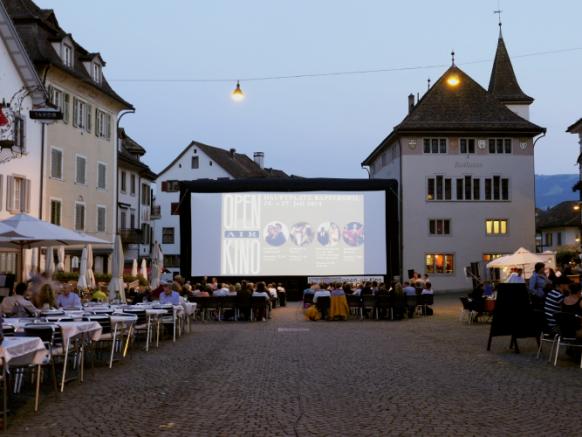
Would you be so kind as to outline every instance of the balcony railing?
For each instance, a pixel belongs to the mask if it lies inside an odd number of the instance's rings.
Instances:
[[[141,229],[120,229],[119,232],[123,244],[145,244],[145,235]]]
[[[156,220],[161,218],[161,206],[159,205],[152,205],[151,208],[151,212],[150,219],[152,220]]]

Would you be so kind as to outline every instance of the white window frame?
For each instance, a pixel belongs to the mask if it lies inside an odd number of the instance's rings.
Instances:
[[[111,114],[100,109],[96,107],[95,116],[95,134],[97,137],[102,138],[109,140],[111,139],[111,118],[112,120]]]
[[[127,194],[127,173],[125,170],[121,170],[120,173],[119,185],[119,189],[121,193]],[[125,182],[124,184],[124,180],[125,178]]]
[[[85,231],[86,227],[86,220],[87,212],[86,203],[81,201],[75,201],[74,220],[74,230],[77,231]],[[77,223],[77,206],[82,204],[83,208],[83,228],[78,228]]]
[[[88,186],[87,179],[88,179],[87,174],[87,163],[88,161],[86,156],[79,154],[75,154],[75,184],[78,185]],[[84,181],[79,181],[78,178],[79,174],[78,161],[79,158],[83,159],[85,163],[84,166]]]
[[[92,62],[92,75],[93,81],[97,83],[97,84],[101,84],[102,78],[102,65],[96,62]]]
[[[440,155],[444,155],[448,154],[449,150],[449,143],[448,138],[444,137],[423,137],[423,143],[422,148],[423,154]],[[432,151],[432,142],[437,139],[437,151],[435,152]],[[444,140],[445,144],[445,150],[443,153],[441,150],[441,141]],[[425,144],[428,140],[429,144],[429,151],[426,151]]]
[[[97,181],[96,188],[101,191],[106,191],[107,189],[107,179],[108,167],[107,163],[98,160],[97,165]],[[103,179],[104,185],[103,187],[99,186],[100,172],[99,170],[102,165],[105,169],[104,180]]]
[[[452,219],[450,218],[429,218],[427,223],[428,225],[428,235],[431,237],[451,237],[453,233],[452,230]],[[438,233],[436,232],[437,228],[437,221],[442,221],[443,233]],[[430,230],[430,224],[431,220],[435,222],[435,233],[431,233]],[[444,222],[448,220],[449,227],[449,231],[448,233],[444,233]]]
[[[64,181],[64,153],[63,149],[55,146],[51,146],[50,149],[50,178],[56,180]],[[53,164],[53,150],[59,151],[60,153],[60,167],[61,173],[60,177],[57,177],[52,174]]]
[[[97,204],[96,207],[96,229],[97,233],[103,233],[107,232],[107,207],[104,205]],[[104,213],[103,217],[104,221],[103,226],[103,230],[99,230],[99,211],[103,209]]]
[[[486,218],[484,223],[485,225],[485,237],[504,237],[510,235],[509,223],[509,219],[505,218]],[[505,232],[501,232],[503,223],[505,223]],[[498,223],[497,227],[499,232],[495,232],[495,223]],[[488,231],[488,224],[491,223],[491,232]]]
[[[135,173],[132,172],[127,174],[129,174],[129,186],[130,184],[129,191],[130,195],[135,197],[136,196],[136,192],[137,178]]]
[[[92,106],[88,102],[77,97],[73,97],[73,126],[87,132],[91,132]]]
[[[70,44],[66,42],[63,42],[62,47],[62,60],[65,66],[72,68],[73,67],[74,53],[74,47]],[[67,50],[68,48],[69,52],[67,54]]]
[[[49,223],[53,223],[52,220],[52,206],[53,202],[56,202],[60,204],[60,210],[59,223],[56,225],[62,226],[63,210],[63,202],[61,198],[50,197],[49,200],[49,215],[48,219]]]
[[[426,252],[424,255],[424,269],[426,273],[432,276],[446,276],[451,277],[456,275],[457,267],[457,257],[455,252],[451,251],[435,251],[433,252]],[[452,257],[452,272],[436,272],[436,265],[433,259],[433,271],[428,271],[426,267],[427,267],[426,259],[429,255],[435,257],[440,255],[445,257],[449,256]]]

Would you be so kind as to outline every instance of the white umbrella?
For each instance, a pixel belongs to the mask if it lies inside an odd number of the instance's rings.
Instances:
[[[542,262],[546,261],[541,257],[533,253],[522,247],[513,254],[504,256],[496,259],[492,261],[487,264],[487,268],[521,267],[529,266],[534,265],[539,262]]]
[[[45,259],[45,271],[48,275],[50,279],[51,278],[55,271],[54,256],[54,249],[52,246],[48,246],[46,250]]]
[[[93,270],[93,255],[92,246],[93,245],[89,244],[86,246],[87,252],[87,269],[86,273],[87,281],[87,285],[89,289],[96,289],[96,282]]]
[[[151,269],[151,274],[150,287],[152,290],[158,288],[160,284],[160,276],[162,267],[161,266],[160,257],[161,251],[159,245],[159,243],[155,242],[153,248],[152,252]]]
[[[112,278],[108,286],[110,301],[111,301],[117,298],[117,293],[119,293],[119,297],[124,304],[126,301],[125,296],[123,276],[124,262],[124,257],[120,235],[116,235],[114,243],[112,265]]]
[[[64,261],[65,263],[65,247],[61,245],[57,249],[57,258],[58,262],[56,267],[57,271],[62,272],[64,272],[65,268]]]
[[[133,259],[132,263],[131,276],[133,277],[137,277],[138,271],[138,266],[137,259]]]
[[[37,270],[37,263],[38,249],[34,248],[30,250],[30,260],[26,269],[26,271],[29,280],[33,278],[36,274]]]
[[[145,258],[142,258],[141,267],[140,271],[141,275],[144,279],[146,282],[148,279],[147,266],[147,262]]]
[[[81,258],[80,265],[79,275],[77,283],[78,288],[85,290],[88,288],[87,277],[87,248],[84,248],[82,252]]]

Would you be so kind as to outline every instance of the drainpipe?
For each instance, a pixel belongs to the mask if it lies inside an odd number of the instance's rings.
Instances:
[[[115,163],[114,167],[116,175],[115,194],[115,203],[114,207],[115,213],[115,225],[116,235],[119,231],[118,222],[117,218],[118,214],[119,192],[119,173],[117,163],[117,158],[119,150],[119,139],[118,135],[120,122],[123,116],[135,113],[135,109],[130,109],[121,112],[118,116],[116,127],[115,137],[117,141],[115,145],[115,155],[114,157]]]
[[[536,187],[535,176],[535,159],[536,158],[532,159],[532,174],[534,174],[534,182],[533,180],[534,188],[534,209],[533,213],[535,219],[535,207],[536,209],[535,200]],[[546,136],[547,129],[543,127],[542,134],[537,137],[534,141],[532,147],[532,152],[535,157],[535,146],[538,141],[542,138]],[[535,237],[537,234],[537,230],[534,230],[534,251],[536,250],[537,246],[536,242]],[[543,246],[543,241],[542,240],[541,249],[543,253],[544,244]],[[580,194],[582,200],[582,190]],[[581,224],[581,231],[582,229],[582,222]],[[535,229],[535,225],[534,223],[534,227]]]

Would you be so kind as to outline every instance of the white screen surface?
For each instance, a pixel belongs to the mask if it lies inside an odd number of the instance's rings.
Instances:
[[[386,274],[385,191],[310,191],[303,192],[191,193],[192,257],[191,272],[193,276],[306,276]]]

